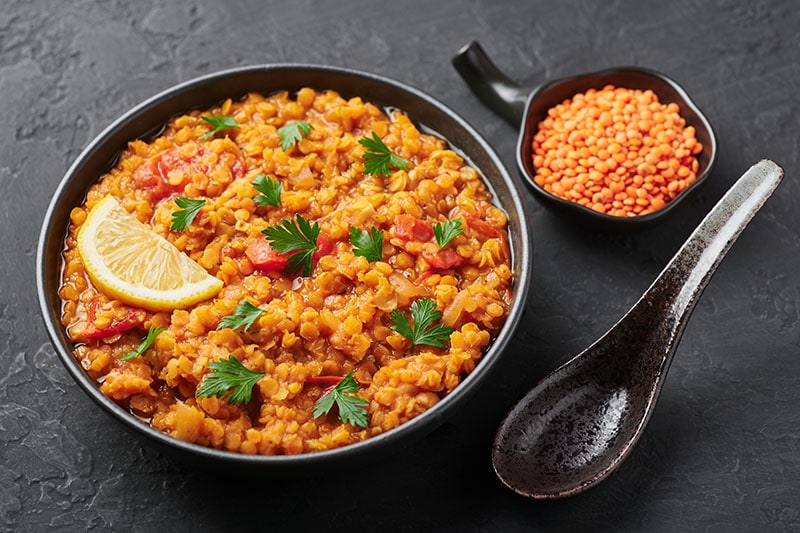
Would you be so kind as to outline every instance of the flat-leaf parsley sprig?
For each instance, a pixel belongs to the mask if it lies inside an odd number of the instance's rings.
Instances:
[[[391,171],[391,167],[402,169],[408,168],[408,161],[394,154],[389,147],[385,145],[375,132],[372,132],[372,138],[368,137],[362,137],[358,142],[367,149],[362,156],[364,163],[364,174],[377,175],[390,175]]]
[[[199,398],[215,396],[219,398],[230,391],[227,403],[240,406],[250,401],[253,387],[265,374],[264,372],[256,372],[247,368],[230,353],[227,360],[223,358],[207,365],[213,371],[206,375],[197,390],[195,396]]]
[[[311,224],[297,213],[294,221],[285,219],[279,223],[262,231],[273,249],[282,254],[292,254],[287,257],[288,263],[286,270],[291,276],[302,271],[302,276],[310,276],[312,269],[314,253],[319,249],[317,242],[320,232],[320,228],[318,223]]]
[[[384,232],[372,226],[369,231],[361,230],[351,226],[350,237],[351,244],[353,245],[353,254],[357,256],[364,256],[369,262],[380,261],[382,258],[382,249]]]
[[[184,197],[179,197],[175,199],[175,204],[182,209],[172,213],[172,223],[169,229],[177,231],[183,231],[191,224],[196,216],[206,203],[206,199],[192,199]]]
[[[271,206],[278,207],[280,203],[282,188],[281,183],[276,179],[271,178],[261,174],[254,178],[252,184],[255,190],[262,194],[255,196],[254,201],[260,206]]]
[[[151,325],[145,339],[139,344],[135,350],[132,350],[123,355],[120,360],[126,361],[143,355],[153,344],[157,335],[166,330],[166,328]]]
[[[312,125],[304,121],[297,121],[285,125],[277,130],[278,137],[283,151],[286,152],[304,137],[308,137],[313,127]]]
[[[441,318],[442,313],[436,309],[436,303],[431,298],[423,298],[414,301],[410,307],[413,326],[409,323],[407,315],[398,310],[393,310],[391,315],[394,325],[390,328],[411,340],[412,350],[419,345],[427,345],[439,348],[446,348],[445,341],[449,341],[451,335],[454,329],[441,323],[432,324]]]
[[[218,330],[226,328],[236,329],[241,328],[246,332],[265,311],[253,305],[246,300],[240,300],[237,305],[232,315],[225,316],[220,321],[216,329]]]
[[[218,132],[229,129],[236,129],[241,127],[236,122],[234,117],[230,116],[201,116],[200,119],[211,125],[214,129],[206,133],[200,137],[200,140],[206,140],[212,137]]]
[[[464,232],[461,219],[457,219],[453,220],[448,220],[443,223],[436,223],[433,228],[434,233],[436,240],[440,247],[444,247],[454,238]]]
[[[358,396],[349,393],[354,393],[358,392],[359,388],[358,384],[354,377],[352,370],[329,392],[320,398],[315,404],[313,414],[315,419],[330,411],[334,404],[338,407],[339,417],[343,423],[364,428],[368,427],[368,412],[366,408],[369,404],[367,400]]]

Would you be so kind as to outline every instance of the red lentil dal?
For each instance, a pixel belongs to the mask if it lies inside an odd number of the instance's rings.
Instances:
[[[391,430],[435,405],[470,373],[507,317],[512,282],[505,213],[495,205],[478,172],[436,136],[421,133],[403,112],[387,112],[359,98],[345,99],[335,92],[304,89],[295,94],[251,95],[204,112],[193,112],[170,121],[158,139],[131,142],[114,168],[89,190],[84,205],[73,209],[65,248],[61,297],[63,301],[62,321],[75,345],[74,354],[104,394],[153,427],[183,441],[244,454],[298,454],[340,447]],[[225,283],[218,296],[189,308],[157,313],[131,307],[100,293],[89,280],[76,249],[76,235],[89,210],[107,194]],[[261,230],[299,214],[318,225],[331,244],[308,277],[293,277],[257,264],[247,249],[265,241]],[[249,369],[266,373],[255,386],[251,402],[239,408],[221,398],[195,398],[195,393],[211,362],[225,358],[231,353]],[[391,329],[391,310],[405,311],[416,298],[433,298],[445,324],[455,328],[446,349],[419,346],[412,351],[409,340]],[[358,394],[369,402],[367,429],[341,423],[334,413],[314,419],[312,409],[329,385],[352,370],[361,387]],[[364,175],[360,138],[374,132],[410,166],[386,176]],[[371,263],[353,253],[349,238],[350,227],[384,229],[383,261]],[[206,198],[206,206],[185,232],[169,230],[175,197]],[[265,311],[248,331],[215,328],[244,298]],[[259,207],[254,200],[253,178],[261,173],[278,179],[284,188],[280,207]],[[302,119],[315,128],[293,148],[283,152],[275,131],[285,124]],[[465,231],[442,250],[433,239],[432,224],[460,217]],[[200,119],[201,115],[232,115],[240,126],[205,140],[199,139],[212,128]],[[119,358],[138,345],[151,325],[166,328],[143,357],[123,361]]]

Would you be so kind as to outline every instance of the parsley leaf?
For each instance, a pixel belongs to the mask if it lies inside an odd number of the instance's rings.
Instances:
[[[441,318],[442,313],[436,309],[435,302],[429,298],[414,300],[410,307],[411,314],[414,324],[412,328],[405,313],[396,310],[392,310],[392,320],[395,324],[390,328],[411,340],[412,350],[418,345],[427,345],[446,349],[445,341],[449,340],[450,336],[454,329],[441,323],[432,326],[433,322]]]
[[[280,201],[282,189],[281,183],[276,179],[270,178],[261,173],[260,175],[256,176],[252,184],[256,191],[261,193],[254,198],[255,202],[260,206],[266,206],[268,205],[276,207],[280,206]]]
[[[273,249],[282,254],[293,252],[288,258],[288,265],[285,272],[293,275],[301,271],[303,276],[310,276],[312,269],[312,263],[314,254],[319,248],[317,244],[320,228],[316,221],[312,227],[299,213],[293,221],[284,219],[278,224],[270,227],[262,231]]]
[[[364,174],[379,175],[390,175],[390,167],[406,169],[409,162],[401,158],[393,153],[373,131],[372,138],[366,137],[361,138],[358,142],[367,149],[362,156],[364,163]]]
[[[221,359],[207,365],[213,371],[206,375],[196,392],[195,397],[222,397],[226,392],[231,391],[226,403],[240,406],[250,401],[253,387],[265,373],[249,370],[230,353],[227,360]]]
[[[141,356],[151,347],[154,342],[157,335],[166,330],[166,328],[151,325],[145,339],[138,345],[136,349],[128,352],[121,357],[120,360],[125,361]]]
[[[237,305],[232,315],[225,316],[220,321],[216,329],[218,330],[226,328],[237,329],[243,327],[245,332],[252,326],[261,314],[266,311],[253,305],[246,300],[240,300]]]
[[[188,227],[205,204],[206,199],[191,199],[183,197],[179,197],[175,199],[175,204],[182,209],[172,213],[172,223],[170,227],[171,230],[182,231]]]
[[[359,387],[351,371],[329,392],[320,398],[315,404],[313,414],[314,418],[328,413],[335,403],[338,407],[340,420],[344,423],[365,428],[368,426],[368,412],[366,408],[369,404],[367,400],[358,396],[344,393],[358,393]]]
[[[364,257],[370,262],[382,260],[383,231],[372,227],[368,233],[366,230],[359,230],[351,225],[350,236],[351,243],[354,247],[352,251],[354,255]]]
[[[240,127],[232,116],[200,116],[201,119],[215,128],[213,130],[206,133],[199,138],[202,141],[209,139],[219,132],[227,129],[231,129],[240,128]]]
[[[287,151],[297,143],[303,136],[307,137],[314,126],[304,121],[300,121],[287,124],[277,130],[278,137],[280,141],[282,150]]]
[[[440,247],[444,247],[454,238],[463,232],[462,223],[461,219],[456,219],[454,220],[448,220],[443,223],[439,223],[435,224],[433,229],[436,240]]]

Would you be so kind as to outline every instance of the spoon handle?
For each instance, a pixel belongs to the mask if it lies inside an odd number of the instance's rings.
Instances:
[[[761,160],[750,168],[729,190],[708,214],[670,261],[647,292],[649,294],[658,293],[669,305],[668,315],[674,319],[674,328],[681,329],[715,270],[739,235],[773,192],[783,178],[783,169],[771,160]]]

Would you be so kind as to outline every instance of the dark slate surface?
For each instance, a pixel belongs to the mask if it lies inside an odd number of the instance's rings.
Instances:
[[[581,531],[787,531],[800,529],[800,308],[800,186],[797,182],[800,118],[800,10],[794,1],[556,2],[490,0],[462,2],[278,2],[193,0],[188,2],[4,0],[0,14],[0,201],[2,265],[0,312],[0,530],[226,531],[233,528],[269,530],[326,530]],[[445,426],[393,455],[343,474],[322,469],[293,476],[253,475],[239,481],[194,470],[143,445],[109,419],[76,386],[58,361],[39,317],[34,281],[34,255],[40,222],[55,185],[85,144],[127,108],[178,82],[228,67],[274,62],[308,62],[364,69],[409,83],[446,103],[481,130],[511,168],[516,132],[480,104],[450,66],[451,55],[472,38],[480,41],[503,69],[518,79],[539,80],[622,64],[645,65],[667,73],[683,84],[719,131],[720,161],[709,183],[669,222],[641,233],[621,235],[577,228],[556,217],[529,196],[534,242],[534,274],[528,310],[515,339],[487,385]],[[784,183],[729,253],[696,309],[679,348],[658,407],[638,449],[613,477],[581,496],[556,502],[533,502],[514,495],[496,480],[489,461],[489,446],[500,417],[540,377],[591,342],[629,308],[711,206],[748,166],[762,157],[774,158],[788,171]]]

